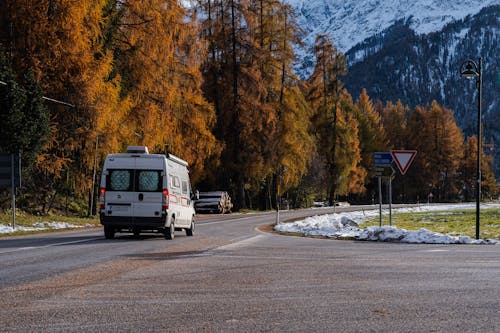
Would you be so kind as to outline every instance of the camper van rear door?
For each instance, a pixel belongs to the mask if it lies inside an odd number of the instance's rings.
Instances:
[[[133,216],[133,208],[132,203],[133,199],[134,169],[109,169],[106,178],[106,208],[105,206],[106,215],[115,216]]]
[[[162,205],[163,198],[162,193],[163,189],[162,182],[161,170],[146,170],[136,169],[136,200],[134,203],[134,212],[136,217],[161,217]]]

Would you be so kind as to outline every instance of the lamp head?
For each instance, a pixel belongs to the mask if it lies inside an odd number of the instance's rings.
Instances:
[[[473,61],[469,60],[462,65],[460,73],[461,76],[466,78],[468,79],[472,79],[478,76],[479,76],[479,74],[477,68],[477,67]]]

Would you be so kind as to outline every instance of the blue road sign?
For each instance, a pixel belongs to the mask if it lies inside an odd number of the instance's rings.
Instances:
[[[375,152],[374,155],[374,160],[375,166],[389,166],[393,162],[393,158],[391,152]]]

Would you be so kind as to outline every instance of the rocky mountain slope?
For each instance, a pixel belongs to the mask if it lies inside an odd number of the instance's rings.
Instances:
[[[418,35],[441,30],[447,24],[453,21],[462,19],[469,15],[475,15],[483,8],[493,5],[500,5],[500,0],[420,0],[410,1],[388,0],[368,0],[364,1],[348,0],[285,0],[294,8],[299,26],[304,30],[303,38],[306,48],[297,50],[300,59],[297,69],[303,78],[310,74],[312,63],[311,47],[318,34],[330,34],[336,45],[344,54],[359,43],[385,30],[399,21],[408,21],[411,29]]]
[[[373,99],[401,101],[412,106],[425,104],[435,100],[453,110],[456,119],[466,135],[476,134],[477,100],[477,90],[473,82],[459,77],[460,64],[470,58],[476,61],[483,56],[483,123],[486,142],[494,144],[488,147],[495,156],[496,175],[500,175],[500,146],[500,142],[500,1],[483,1],[467,0],[449,1],[417,0],[414,4],[374,0],[359,2],[330,0],[310,1],[289,0],[298,11],[298,21],[306,32],[305,39],[307,45],[313,45],[315,33],[330,33],[334,42],[347,55],[348,73],[342,80],[355,99],[364,87]],[[307,77],[315,63],[309,51],[299,50],[300,61],[296,69],[302,77]]]
[[[346,55],[349,63],[349,73],[344,79],[347,89],[356,97],[364,86],[373,99],[399,101],[411,105],[422,105],[435,100],[453,110],[456,119],[466,135],[476,134],[477,100],[477,90],[473,82],[460,77],[459,73],[461,64],[467,59],[471,58],[477,62],[479,57],[483,57],[483,94],[482,103],[484,134],[487,142],[500,143],[500,5],[485,8],[478,14],[450,23],[440,31],[424,35],[416,35],[407,22],[400,21],[386,30],[351,49]],[[491,152],[495,154],[497,176],[500,173],[500,147],[490,146]]]

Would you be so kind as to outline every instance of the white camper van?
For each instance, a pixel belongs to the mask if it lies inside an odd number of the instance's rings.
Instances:
[[[106,158],[103,169],[100,187],[100,221],[104,228],[104,234],[107,239],[113,239],[116,232],[132,232],[137,236],[143,231],[162,232],[166,239],[173,239],[175,230],[185,229],[187,236],[192,236],[195,228],[195,211],[193,207],[187,162],[170,154],[149,154],[147,147],[143,146],[128,146],[127,153],[117,154],[109,154]]]

